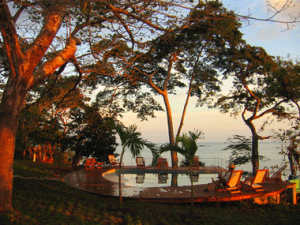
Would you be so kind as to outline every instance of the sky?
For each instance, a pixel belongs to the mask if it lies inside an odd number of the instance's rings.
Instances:
[[[241,31],[244,35],[244,38],[250,45],[262,47],[271,55],[285,57],[289,56],[294,59],[300,59],[300,44],[299,40],[300,34],[300,23],[296,24],[288,29],[286,24],[279,23],[250,20],[249,24],[245,22]],[[201,130],[204,134],[203,142],[226,142],[228,138],[234,135],[243,135],[247,137],[251,137],[251,133],[249,129],[244,123],[240,115],[236,118],[232,118],[229,114],[222,114],[216,109],[207,109],[207,107],[195,108],[196,99],[190,101],[182,131],[185,132],[196,130]],[[142,137],[154,143],[168,143],[168,134],[166,112],[156,112],[156,118],[141,122],[135,114],[127,113],[120,120],[127,126],[134,124],[138,125],[138,130],[142,133]],[[250,15],[250,16],[264,19],[268,17],[271,13],[266,5],[266,0],[223,0],[223,5],[228,9],[232,10],[241,15]],[[173,115],[174,131],[176,134],[179,124],[183,105],[185,98],[185,90],[179,91],[176,96],[172,95],[170,97],[171,106]],[[300,11],[300,0],[294,0],[293,7],[276,16],[274,19],[283,20],[289,20],[291,15],[297,15]],[[275,123],[264,131],[259,134],[263,135],[269,135],[272,129],[286,128],[288,125],[281,123]],[[283,4],[287,0],[269,0],[277,8]],[[232,86],[229,80],[223,83],[223,90],[226,91]],[[263,121],[254,122],[259,128]],[[156,99],[164,106],[162,98]]]

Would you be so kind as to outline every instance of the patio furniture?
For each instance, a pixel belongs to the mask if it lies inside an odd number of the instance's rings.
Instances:
[[[111,166],[116,166],[120,165],[119,160],[118,161],[115,157],[115,155],[108,155],[109,161]]]
[[[271,176],[266,179],[269,180],[282,181],[281,177],[281,173],[284,171],[287,166],[288,165],[283,165],[282,167],[277,170],[279,171],[277,171]]]
[[[242,190],[245,187],[247,187],[252,190],[253,190],[257,191],[255,192],[266,191],[264,187],[263,188],[263,184],[265,181],[268,173],[268,169],[263,169],[261,170],[257,170],[254,178],[246,178],[242,185]]]
[[[137,167],[144,167],[145,165],[145,161],[143,157],[136,157],[136,161]]]
[[[87,158],[85,164],[85,169],[88,170],[94,169],[96,167],[97,169],[101,169],[103,164],[102,162],[96,162],[98,161],[94,158]]]
[[[227,191],[232,195],[236,193],[242,193],[240,189],[240,180],[243,173],[243,170],[235,170],[233,171],[232,171],[228,181],[222,180],[219,180],[218,185],[217,183],[215,191]],[[226,183],[226,185],[223,185],[223,182],[225,181]]]
[[[166,158],[158,158],[158,167],[157,165],[158,168],[163,167],[168,167],[168,163]]]

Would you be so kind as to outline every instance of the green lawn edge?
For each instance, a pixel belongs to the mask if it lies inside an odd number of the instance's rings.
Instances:
[[[19,175],[14,178],[13,195],[13,201],[14,211],[0,215],[0,225],[11,224],[83,224],[173,224],[269,224],[287,224],[289,223],[298,224],[300,219],[300,209],[299,205],[259,205],[247,202],[217,203],[196,204],[191,214],[190,204],[168,204],[144,202],[132,199],[124,199],[123,208],[119,208],[118,198],[114,197],[97,195],[85,192],[69,186],[61,180],[41,179],[36,178],[53,178],[62,177],[68,172],[72,171],[71,167],[64,165],[55,165],[36,163],[19,160],[14,162],[15,175]]]

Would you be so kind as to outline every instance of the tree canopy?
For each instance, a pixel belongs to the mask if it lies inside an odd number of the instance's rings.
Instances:
[[[75,90],[79,83],[84,80],[83,84],[89,84],[91,88],[85,86],[87,90],[95,88],[100,81],[99,77],[121,71],[121,67],[116,71],[109,70],[111,65],[121,65],[115,62],[107,60],[106,53],[125,42],[131,43],[131,48],[137,48],[144,45],[151,39],[165,32],[178,28],[186,23],[184,14],[188,13],[193,4],[188,1],[110,1],[94,1],[88,2],[83,0],[75,1],[12,1],[0,0],[0,17],[1,43],[5,52],[4,59],[8,61],[5,73],[1,72],[6,82],[0,105],[0,142],[3,149],[0,153],[0,162],[6,162],[0,165],[0,211],[6,211],[12,209],[12,183],[13,175],[12,166],[15,147],[15,142],[20,113],[25,104],[27,95],[33,88],[37,87],[47,78],[56,74],[63,75],[75,70],[77,76],[73,88],[65,94]],[[106,70],[99,70],[96,77],[89,66],[80,66],[92,61],[96,61]],[[100,55],[96,54],[97,45],[102,45]]]
[[[119,61],[125,64],[122,68],[125,68],[120,74],[114,73],[108,81],[105,89],[98,94],[98,100],[109,106],[113,113],[115,109],[121,105],[128,109],[138,113],[138,117],[144,118],[145,115],[150,114],[154,117],[154,111],[163,109],[156,103],[153,97],[157,95],[161,96],[163,100],[167,118],[169,142],[171,145],[175,145],[175,137],[179,136],[183,125],[187,107],[190,97],[196,96],[198,100],[197,106],[201,106],[220,90],[221,81],[219,77],[218,69],[221,57],[225,65],[227,55],[225,53],[228,49],[233,48],[241,42],[242,35],[239,29],[240,25],[237,21],[233,13],[225,9],[219,1],[209,1],[205,3],[201,1],[190,13],[186,18],[187,22],[183,28],[175,29],[160,35],[156,38],[148,42],[146,48],[133,50],[128,47],[128,43],[124,43],[114,50],[113,54],[108,54],[112,58],[118,58]],[[174,130],[172,112],[169,96],[171,94],[176,94],[177,89],[186,88],[187,92],[181,120],[176,135]],[[172,166],[176,167],[178,162],[176,152],[172,152]],[[139,103],[143,103],[143,107],[138,107]],[[145,105],[146,101],[150,103]]]

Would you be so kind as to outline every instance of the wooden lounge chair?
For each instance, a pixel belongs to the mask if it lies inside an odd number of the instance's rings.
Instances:
[[[234,170],[233,172],[232,170],[230,177],[228,181],[224,181],[226,182],[226,185],[223,185],[224,180],[220,180],[216,187],[215,191],[228,191],[231,195],[237,193],[242,193],[239,187],[240,185],[240,180],[243,173],[243,170]]]
[[[163,167],[168,167],[168,163],[166,158],[158,158],[158,168]]]
[[[144,167],[145,165],[145,161],[143,157],[136,157],[136,161],[137,167]]]
[[[198,156],[194,156],[193,161],[191,167],[192,165],[192,169],[194,169],[199,170],[199,166],[200,168],[199,163],[199,157]]]
[[[282,181],[281,177],[281,173],[284,171],[287,166],[288,165],[283,165],[282,167],[277,170],[279,171],[277,171],[271,176],[266,179],[269,180]]]
[[[108,155],[109,161],[111,166],[116,166],[120,165],[119,160],[118,161],[115,157],[115,155]]]
[[[242,190],[245,187],[249,187],[247,188],[257,191],[255,192],[266,191],[264,187],[263,188],[263,183],[264,183],[268,174],[268,169],[263,169],[261,170],[257,170],[254,178],[246,178],[242,185]]]
[[[98,161],[94,158],[87,158],[85,164],[85,169],[88,170],[94,169],[96,167],[97,169],[101,169],[103,164],[102,162],[96,162]]]

